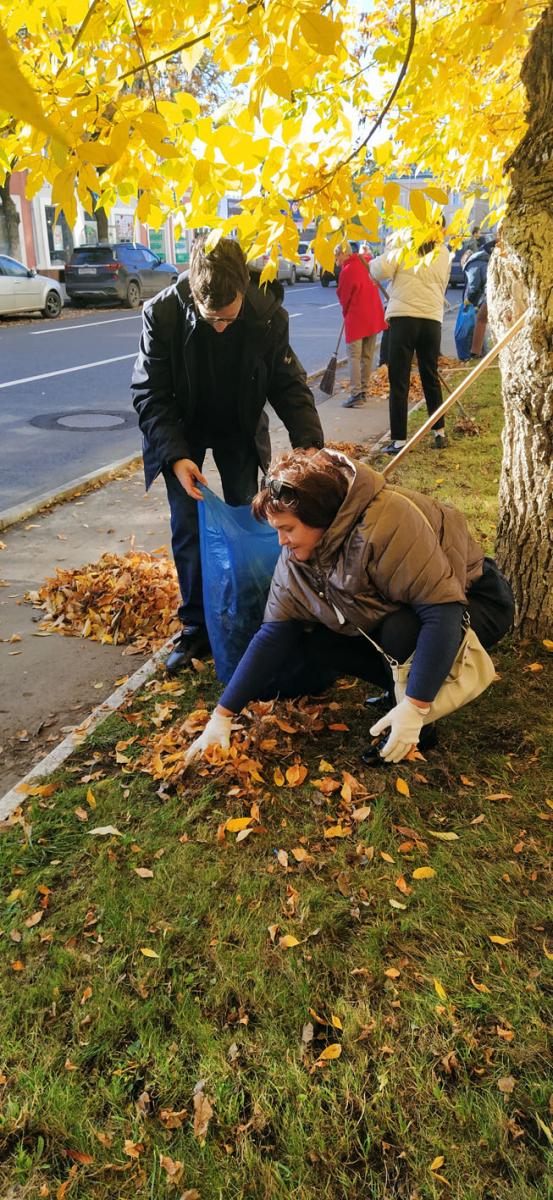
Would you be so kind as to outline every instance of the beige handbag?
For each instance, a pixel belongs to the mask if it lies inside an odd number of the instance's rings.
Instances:
[[[476,698],[492,683],[496,676],[494,665],[475,632],[471,627],[468,613],[464,613],[464,636],[452,666],[430,707],[430,712],[424,717],[424,725],[450,714]],[[405,698],[410,669],[414,658],[414,653],[402,665],[390,656],[358,626],[359,631],[386,659],[393,675],[396,704]],[[425,515],[417,505],[408,497],[403,495],[403,499],[416,509],[428,526],[433,528]]]

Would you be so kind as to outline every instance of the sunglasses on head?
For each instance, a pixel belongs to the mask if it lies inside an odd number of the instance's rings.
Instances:
[[[278,501],[282,500],[285,504],[297,500],[297,493],[295,488],[291,484],[280,478],[273,478],[265,477],[264,486],[268,489],[271,499]]]

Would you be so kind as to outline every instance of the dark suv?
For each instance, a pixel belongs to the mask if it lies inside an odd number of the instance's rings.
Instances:
[[[136,308],[142,299],[153,296],[177,280],[180,271],[176,266],[164,262],[145,246],[131,242],[125,243],[91,245],[76,247],[65,269],[65,283],[67,294],[73,301],[84,305],[98,299],[118,299],[131,308]]]

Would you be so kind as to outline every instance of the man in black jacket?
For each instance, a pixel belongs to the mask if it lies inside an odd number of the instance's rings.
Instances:
[[[467,282],[464,295],[464,303],[474,305],[477,309],[476,319],[471,348],[471,359],[478,359],[483,357],[483,347],[488,318],[487,293],[487,276],[490,257],[496,245],[497,239],[489,239],[484,246],[466,260],[464,267]]]
[[[225,501],[232,505],[249,503],[258,489],[258,469],[266,470],[270,460],[270,442],[264,405],[268,400],[287,429],[293,448],[322,448],[325,439],[306,376],[288,341],[288,315],[282,307],[283,290],[277,282],[261,291],[249,272],[243,251],[235,240],[223,238],[209,254],[205,252],[205,234],[194,242],[188,279],[183,277],[144,306],[142,338],[130,386],[144,440],[144,468],[147,488],[161,471],[166,482],[171,516],[172,547],[182,598],[179,615],[184,627],[165,665],[174,673],[210,650],[203,610],[197,507],[201,494],[197,484],[206,482],[201,470],[207,448],[211,449],[221,477]]]

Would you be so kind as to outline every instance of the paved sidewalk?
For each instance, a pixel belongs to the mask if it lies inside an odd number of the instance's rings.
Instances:
[[[133,543],[136,549],[149,552],[165,545],[170,554],[169,513],[163,481],[158,481],[146,496],[141,470],[128,470],[120,477],[6,529],[0,536],[6,547],[0,554],[0,669],[2,681],[0,705],[0,797],[115,689],[115,680],[133,673],[148,656],[125,654],[125,649],[54,634],[44,638],[37,635],[42,614],[23,601],[26,591],[37,589],[47,576],[54,575],[57,565],[70,568],[97,561],[105,551],[123,555]],[[326,399],[313,384],[327,441],[375,443],[388,429],[388,405],[385,399],[356,410],[342,409],[341,402],[347,394],[347,369],[338,370],[335,396]],[[288,448],[287,432],[273,415],[271,433],[274,453]],[[219,479],[212,463],[207,463],[206,475],[211,486],[219,492]]]

